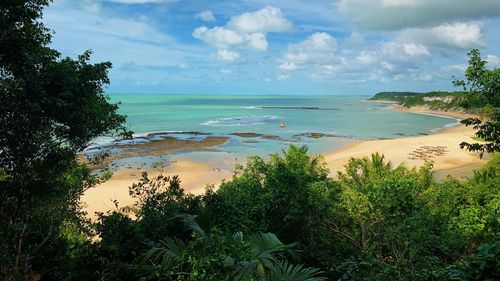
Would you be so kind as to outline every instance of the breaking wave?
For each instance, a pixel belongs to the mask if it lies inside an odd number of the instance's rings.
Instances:
[[[233,117],[225,118],[219,118],[207,121],[200,125],[213,126],[251,126],[265,124],[281,118],[279,116],[269,115],[250,115],[248,116]]]

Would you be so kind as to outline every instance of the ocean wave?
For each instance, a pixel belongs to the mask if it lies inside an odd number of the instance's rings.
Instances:
[[[213,126],[249,126],[260,125],[272,122],[281,118],[279,116],[269,115],[250,115],[248,116],[233,117],[225,118],[219,118],[206,121],[200,125]]]

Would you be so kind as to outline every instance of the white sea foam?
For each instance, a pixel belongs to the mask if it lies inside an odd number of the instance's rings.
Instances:
[[[157,140],[163,137],[170,136],[174,137],[178,139],[187,139],[192,138],[194,134],[204,134],[200,132],[196,132],[186,131],[187,132],[172,130],[165,130],[163,131],[153,131],[141,133],[134,133],[131,139],[116,139],[112,137],[99,137],[91,141],[87,147],[83,151],[87,151],[106,147],[116,145],[123,145],[141,143],[146,143],[152,140]]]
[[[219,118],[211,120],[201,123],[201,125],[212,126],[251,126],[265,124],[281,118],[279,116],[269,115],[250,115],[248,116],[231,117],[225,118]]]

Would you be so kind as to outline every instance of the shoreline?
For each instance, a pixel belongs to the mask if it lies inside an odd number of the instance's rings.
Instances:
[[[337,171],[342,170],[350,158],[370,157],[372,153],[378,152],[384,155],[386,160],[391,162],[396,166],[402,164],[408,167],[420,167],[424,164],[426,160],[433,162],[433,171],[438,179],[443,179],[450,175],[462,180],[472,175],[472,171],[481,167],[489,160],[485,159],[480,159],[476,153],[468,152],[459,148],[459,144],[463,141],[472,141],[471,137],[474,136],[475,130],[457,122],[456,125],[449,127],[444,127],[431,131],[429,135],[401,137],[393,139],[371,140],[364,140],[349,144],[341,148],[325,154],[325,159],[333,177]],[[385,103],[392,104],[391,110],[442,117],[453,118],[458,121],[467,118],[478,117],[472,114],[458,111],[451,111],[433,110],[423,106],[407,108],[400,105],[396,102],[388,101],[383,101],[380,103]],[[370,102],[380,102],[375,100],[370,100]]]
[[[459,178],[464,178],[471,175],[473,169],[479,168],[488,161],[480,158],[475,154],[459,149],[459,142],[470,140],[474,133],[473,129],[457,123],[457,126],[439,128],[428,135],[399,137],[392,139],[368,140],[354,140],[341,147],[322,153],[329,168],[331,176],[335,176],[337,171],[342,171],[350,158],[368,157],[373,153],[378,152],[385,155],[386,159],[396,165],[403,164],[409,167],[421,167],[427,159],[434,162],[433,170],[438,179],[442,179],[449,175]],[[114,200],[118,201],[120,208],[134,204],[135,200],[128,195],[128,187],[139,180],[143,171],[147,171],[150,178],[162,174],[166,176],[179,175],[181,182],[181,187],[187,192],[194,194],[202,194],[208,184],[216,187],[222,182],[231,178],[234,172],[234,163],[226,159],[224,163],[205,163],[179,158],[181,159],[169,163],[160,170],[151,168],[145,170],[121,168],[113,174],[110,180],[86,191],[82,198],[87,216],[92,219],[96,219],[95,212],[104,212],[116,210]],[[391,110],[453,118],[457,120],[475,116],[461,112],[435,111],[422,107],[410,108],[398,107],[398,103],[390,102],[392,105]],[[210,146],[203,147],[199,150],[211,150]],[[215,139],[214,143],[218,143],[223,140]]]

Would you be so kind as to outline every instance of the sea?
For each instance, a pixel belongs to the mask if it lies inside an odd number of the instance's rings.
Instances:
[[[119,113],[127,115],[126,126],[134,132],[135,139],[139,141],[147,140],[149,136],[162,133],[182,139],[193,139],[205,137],[201,133],[217,136],[226,136],[230,139],[214,151],[204,152],[184,152],[180,155],[195,160],[206,161],[211,158],[216,158],[223,153],[228,157],[247,157],[251,155],[267,155],[286,149],[290,144],[307,145],[312,153],[325,153],[354,140],[382,139],[429,134],[438,129],[457,125],[457,120],[452,118],[404,112],[392,110],[390,104],[367,101],[371,96],[354,95],[310,96],[290,96],[194,95],[139,94],[110,94],[110,101],[114,103],[120,102]],[[112,143],[111,138],[101,137],[89,146],[89,150]],[[274,137],[270,138],[255,137],[250,143],[248,137],[233,135],[235,133],[253,133]],[[312,133],[321,137],[313,138],[305,136]]]

